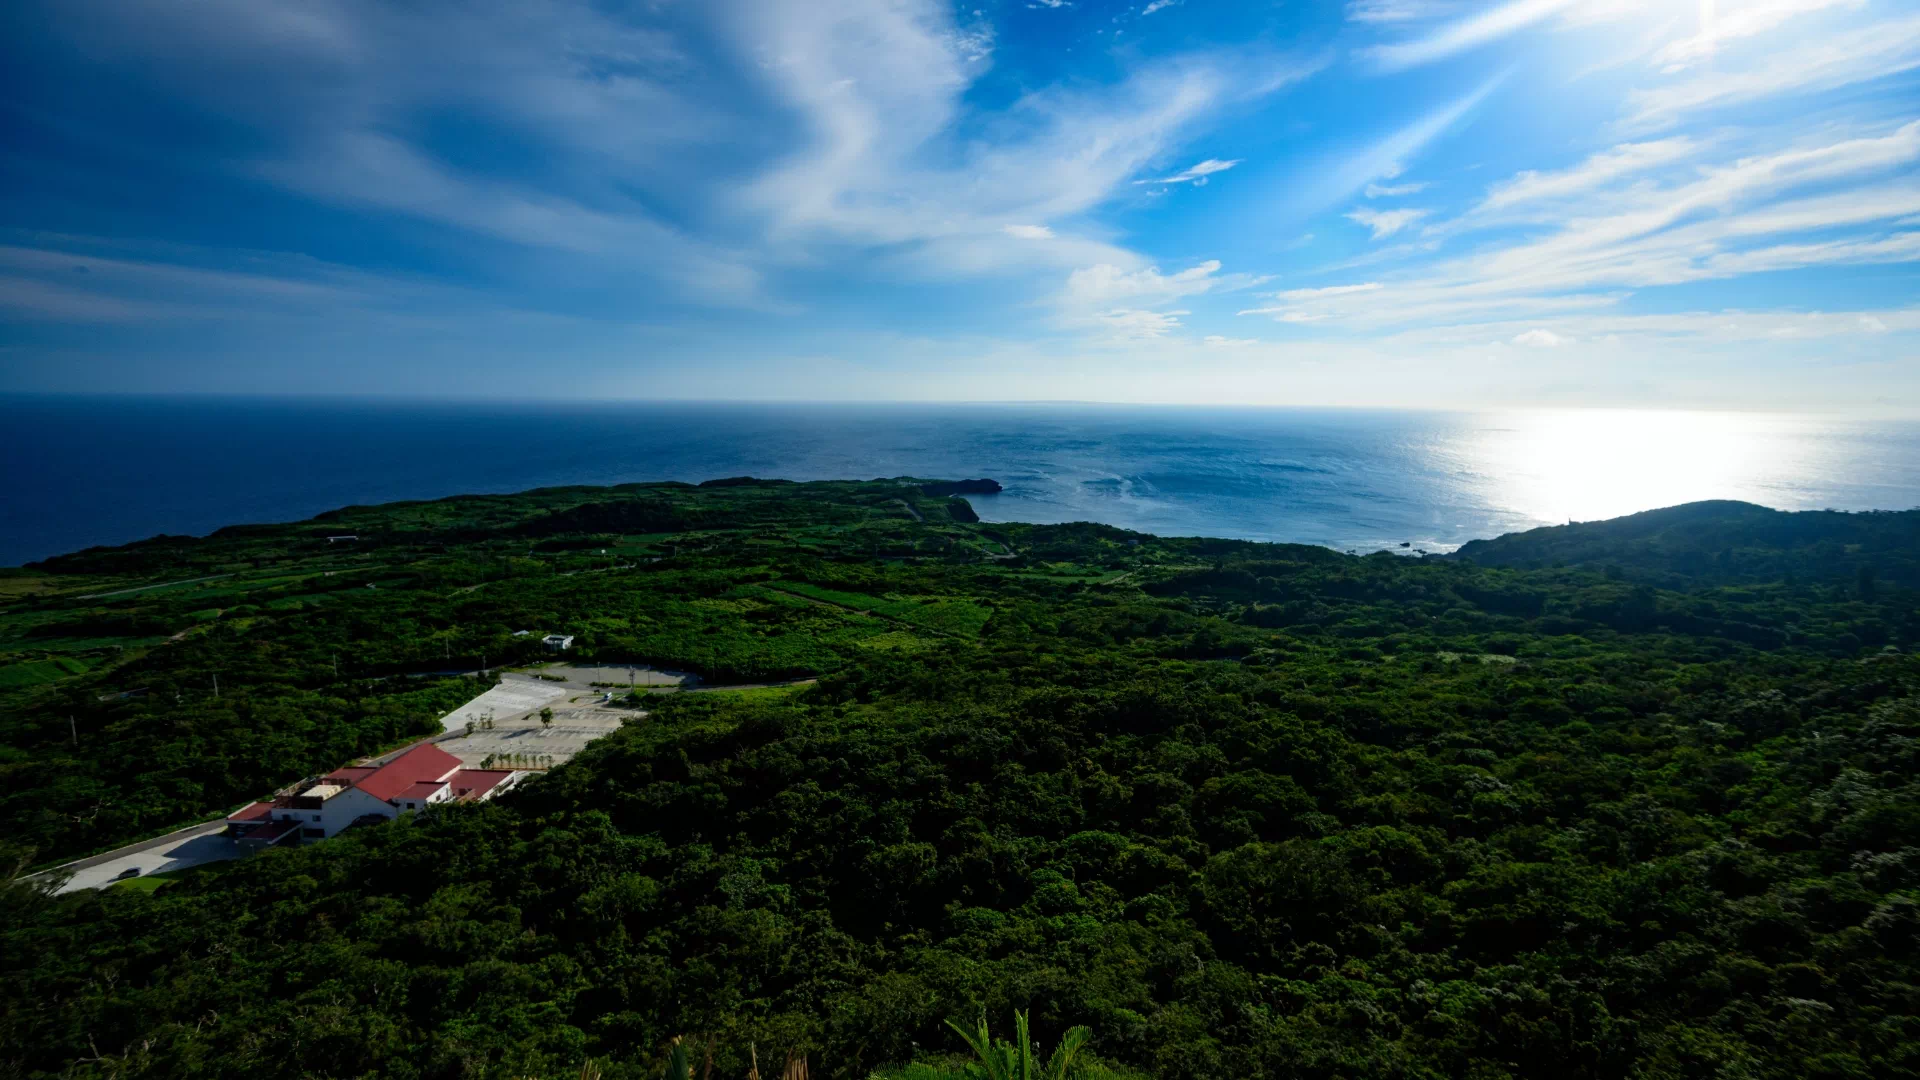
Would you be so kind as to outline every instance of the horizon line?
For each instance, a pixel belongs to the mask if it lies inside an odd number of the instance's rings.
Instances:
[[[533,407],[729,406],[862,407],[1036,407],[1125,408],[1156,410],[1220,409],[1252,411],[1312,411],[1343,412],[1457,413],[1568,412],[1737,414],[1920,421],[1920,406],[1862,406],[1797,409],[1786,405],[1618,404],[1593,405],[1492,403],[1484,405],[1437,405],[1251,402],[1239,401],[1167,402],[1062,398],[1040,399],[786,398],[737,398],[605,395],[531,398],[496,395],[377,393],[330,393],[291,391],[248,391],[38,390],[0,389],[0,400],[243,401]]]

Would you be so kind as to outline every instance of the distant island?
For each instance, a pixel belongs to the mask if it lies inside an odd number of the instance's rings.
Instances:
[[[1920,512],[1790,513],[1715,501],[1478,540],[1447,556],[1147,535],[1095,524],[982,523],[969,500],[1001,490],[993,479],[794,482],[739,479],[571,488],[340,509],[306,521],[88,549],[0,573],[0,848],[11,868],[0,926],[0,1056],[17,1075],[723,1077],[962,1078],[1023,1031],[1071,1077],[1913,1076],[1913,985],[1919,982]],[[136,864],[182,827],[237,846],[241,811],[294,818],[349,790],[390,808],[191,866],[55,895],[80,862],[104,852]]]

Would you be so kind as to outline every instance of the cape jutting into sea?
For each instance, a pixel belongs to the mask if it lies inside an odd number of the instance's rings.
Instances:
[[[801,480],[898,476],[997,479],[1006,490],[972,500],[984,520],[1092,521],[1148,532],[1310,543],[1346,550],[1449,551],[1468,540],[1567,520],[1592,520],[1704,498],[1741,499],[1783,509],[1905,509],[1920,505],[1920,422],[1741,413],[1571,410],[1459,412],[1073,405],[426,404],[347,400],[13,397],[0,399],[0,464],[7,479],[0,507],[0,565],[161,534],[202,534],[228,524],[297,520],[338,506],[561,485],[752,476]]]

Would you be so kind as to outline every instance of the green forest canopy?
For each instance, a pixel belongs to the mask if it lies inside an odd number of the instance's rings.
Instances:
[[[566,631],[583,658],[687,667],[718,683],[819,677],[783,692],[653,695],[627,727],[511,795],[187,875],[152,891],[116,888],[55,898],[17,879],[0,897],[0,1068],[9,1076],[502,1076],[660,1076],[671,1038],[684,1036],[730,1078],[806,1053],[821,1076],[858,1077],[964,1051],[948,1024],[1027,1011],[1042,1044],[1090,1026],[1085,1067],[1185,1077],[1920,1077],[1920,673],[1914,513],[1787,515],[1727,502],[1517,534],[1435,559],[1139,534],[1093,525],[984,524],[946,489],[909,480],[806,484],[742,482],[578,488],[342,510],[312,521],[78,552],[0,577],[0,827],[11,866],[42,865],[209,817],[308,773],[411,740],[484,684],[459,673],[534,659],[538,633]]]

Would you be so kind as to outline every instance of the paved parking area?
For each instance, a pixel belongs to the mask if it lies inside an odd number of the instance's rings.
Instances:
[[[572,692],[569,687],[559,684],[512,679],[502,682],[440,719],[445,731],[462,730],[467,722],[480,722],[491,719],[496,723],[512,721],[562,701]]]
[[[440,741],[439,747],[457,757],[468,767],[479,767],[490,762],[495,767],[551,767],[567,761],[593,741],[619,729],[623,723],[646,716],[643,710],[605,707],[599,704],[601,694],[593,694],[578,702],[558,701],[551,705],[555,716],[552,724],[543,724],[537,712],[509,719],[496,718],[491,729],[483,725],[470,734]]]

